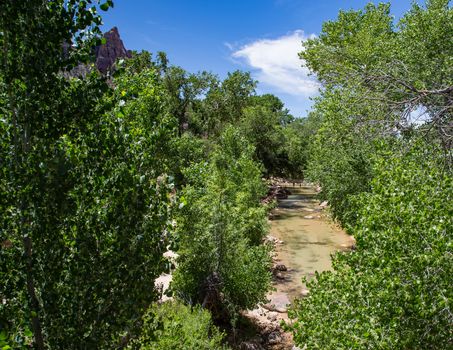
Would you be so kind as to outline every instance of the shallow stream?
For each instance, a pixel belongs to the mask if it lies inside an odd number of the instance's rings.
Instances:
[[[296,184],[295,186],[284,186],[292,192],[287,199],[278,200],[278,207],[273,210],[273,218],[271,222],[271,235],[283,242],[276,245],[276,264],[283,265],[288,269],[277,273],[274,284],[275,291],[269,295],[270,303],[277,309],[283,309],[296,298],[302,297],[307,291],[302,282],[302,277],[311,278],[315,273],[331,269],[331,254],[339,250],[349,249],[354,243],[353,238],[334,225],[324,212],[324,208],[319,205],[319,200],[315,198],[316,192],[313,186]]]

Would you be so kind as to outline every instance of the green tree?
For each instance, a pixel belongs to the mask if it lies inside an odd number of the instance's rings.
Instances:
[[[248,140],[255,147],[255,159],[263,164],[267,174],[279,174],[281,169],[288,160],[284,151],[283,146],[285,141],[279,113],[272,111],[267,107],[259,105],[244,108],[240,124],[240,128]]]
[[[394,154],[391,148],[386,147],[390,151],[382,151],[375,164],[377,176],[372,182],[372,192],[356,198],[361,209],[357,226],[354,232],[357,240],[356,252],[338,253],[334,259],[334,271],[318,274],[316,280],[308,283],[310,295],[307,299],[299,301],[292,309],[290,316],[297,319],[291,327],[297,344],[316,349],[429,349],[449,348],[451,342],[451,323],[452,278],[451,235],[453,228],[451,203],[453,191],[453,180],[451,174],[444,171],[444,158],[439,147],[428,149],[425,144],[415,144],[404,155]]]
[[[1,173],[0,288],[0,320],[4,334],[11,335],[10,347],[33,343],[36,348],[110,348],[120,346],[137,332],[142,315],[158,295],[152,288],[154,280],[163,270],[162,255],[167,243],[166,230],[169,219],[169,192],[171,187],[165,175],[168,139],[174,134],[175,123],[162,107],[162,92],[158,86],[158,71],[150,68],[133,75],[126,73],[116,79],[113,92],[94,72],[85,79],[66,79],[62,73],[80,62],[84,53],[90,53],[92,42],[86,40],[86,33],[97,34],[100,20],[91,1],[3,1],[0,6],[0,31],[2,68],[0,72],[1,92]],[[64,42],[76,45],[65,51]],[[100,5],[103,10],[111,5],[109,1]]]
[[[259,199],[264,193],[260,169],[252,159],[253,149],[235,128],[230,127],[225,130],[215,151],[211,154],[209,163],[195,165],[187,169],[189,182],[180,195],[180,209],[176,216],[176,236],[179,242],[179,251],[180,255],[172,286],[176,296],[191,303],[198,303],[211,310],[216,318],[225,314],[234,319],[240,309],[252,308],[258,302],[263,300],[270,285],[270,277],[269,268],[270,260],[267,248],[260,244],[266,231],[266,208],[260,205]]]
[[[435,349],[451,347],[451,265],[451,234],[453,226],[450,204],[452,195],[451,152],[451,85],[451,46],[446,43],[452,40],[452,11],[447,0],[427,1],[425,8],[415,4],[394,28],[388,5],[369,5],[362,11],[340,12],[338,20],[325,23],[321,36],[309,41],[302,56],[324,84],[324,89],[315,107],[323,120],[314,139],[309,171],[313,179],[319,179],[325,195],[331,203],[333,212],[357,239],[356,251],[338,254],[333,259],[333,271],[319,274],[309,284],[310,296],[296,303],[290,314],[295,320],[291,327],[296,343],[315,349]],[[413,112],[417,107],[426,111],[426,124],[419,126],[412,124]]]
[[[367,108],[363,105],[354,104],[355,99],[350,96],[346,91],[329,91],[324,92],[315,105],[316,113],[322,115],[322,121],[316,133],[311,140],[309,161],[307,174],[309,178],[319,182],[322,186],[321,199],[329,200],[332,215],[344,226],[349,227],[354,224],[357,218],[356,208],[349,197],[370,190],[370,182],[372,178],[372,168],[371,155],[375,153],[375,140],[382,138],[381,129],[375,126],[371,129],[367,124],[362,124],[353,116],[362,115],[367,117],[380,116],[381,111],[370,106]]]
[[[391,15],[389,4],[367,5],[364,10],[340,12],[337,20],[324,22],[322,32],[318,38],[308,40],[305,44],[305,50],[299,54],[305,60],[307,65],[318,77],[327,89],[345,90],[355,98],[355,104],[365,104],[381,111],[381,117],[368,118],[362,115],[350,115],[359,121],[375,125],[379,123],[388,133],[397,131],[402,132],[411,127],[411,122],[414,117],[414,110],[420,109],[428,111],[424,116],[437,132],[437,136],[444,144],[444,148],[450,147],[451,121],[452,66],[451,61],[453,54],[451,43],[453,30],[453,13],[448,0],[428,0],[425,7],[415,4],[395,26]]]
[[[213,85],[207,92],[203,105],[203,116],[206,134],[209,136],[219,136],[226,125],[237,123],[241,118],[243,108],[249,105],[251,96],[255,94],[256,81],[253,80],[248,72],[236,71],[228,74],[227,78],[223,81]]]
[[[416,5],[399,21],[396,31],[389,5],[367,5],[364,10],[340,12],[337,20],[324,23],[322,32],[318,38],[308,40],[301,55],[309,68],[313,70],[324,85],[323,93],[315,109],[322,114],[324,121],[319,135],[315,137],[311,170],[311,177],[320,181],[323,188],[323,195],[331,202],[334,215],[346,223],[350,218],[345,217],[349,201],[346,196],[369,189],[368,183],[371,178],[369,158],[374,152],[372,144],[376,140],[412,136],[415,127],[412,120],[423,111],[427,123],[424,127],[432,140],[441,142],[447,155],[451,140],[451,96],[450,89],[453,85],[450,60],[452,56],[451,46],[446,43],[452,39],[452,11],[445,0],[427,1],[426,10]],[[429,28],[429,41],[423,34],[424,28]],[[348,186],[346,177],[351,177]],[[418,58],[414,59],[414,51]]]
[[[41,140],[45,137],[55,139],[56,129],[63,129],[66,120],[51,111],[58,109],[64,83],[58,76],[58,72],[64,69],[70,69],[84,54],[82,42],[93,35],[99,34],[100,17],[96,13],[95,8],[88,10],[91,0],[80,3],[76,1],[33,1],[27,2],[3,1],[0,6],[0,38],[2,49],[1,54],[2,68],[0,73],[3,121],[5,133],[2,133],[2,163],[4,182],[2,197],[4,197],[2,227],[2,235],[12,235],[6,228],[10,222],[8,219],[14,218],[17,233],[23,254],[20,283],[27,284],[27,298],[29,314],[37,348],[43,349],[44,345],[41,323],[39,317],[39,302],[35,284],[32,231],[39,229],[32,226],[36,212],[33,199],[39,180],[36,176],[38,159],[47,152]],[[63,48],[66,43],[74,43],[78,49],[67,50],[65,55]],[[3,243],[9,237],[2,237]]]
[[[269,94],[251,96],[248,106],[243,108],[239,126],[243,133],[255,148],[255,159],[263,164],[267,176],[273,175],[282,176],[302,177],[302,173],[301,168],[298,164],[305,161],[299,158],[296,154],[302,146],[299,142],[300,138],[293,131],[295,126],[299,121],[292,116],[278,97]]]
[[[169,112],[178,119],[179,129],[180,136],[186,130],[190,128],[199,131],[200,127],[199,123],[195,122],[192,116],[199,108],[199,100],[200,96],[204,96],[217,81],[215,76],[207,72],[202,72],[198,74],[190,74],[180,67],[170,66],[164,70],[162,78],[162,84],[167,93],[166,94]]]
[[[287,155],[287,162],[285,165],[282,173],[289,178],[298,179],[305,179],[309,161],[317,154],[313,154],[313,145],[315,136],[321,125],[323,115],[315,110],[309,113],[308,117],[295,119],[284,128],[283,131],[285,138],[284,148]]]

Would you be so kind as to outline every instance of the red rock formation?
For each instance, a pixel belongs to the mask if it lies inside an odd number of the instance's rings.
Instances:
[[[96,47],[96,66],[100,72],[104,74],[114,65],[115,61],[119,58],[128,58],[132,57],[131,52],[126,49],[120,37],[117,27],[114,27],[103,35],[106,40],[106,43],[100,46]]]

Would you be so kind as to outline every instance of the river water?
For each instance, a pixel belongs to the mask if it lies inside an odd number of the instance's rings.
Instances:
[[[285,309],[287,305],[308,292],[302,282],[302,277],[311,278],[315,273],[331,269],[331,254],[336,251],[348,249],[354,244],[353,238],[334,225],[324,212],[324,208],[319,205],[319,200],[315,198],[316,194],[314,186],[295,184],[297,185],[285,187],[293,193],[286,199],[278,200],[278,206],[273,211],[270,234],[283,242],[276,245],[276,264],[285,265],[288,271],[280,271],[275,279],[274,286],[276,290],[269,295],[270,303],[275,309]]]

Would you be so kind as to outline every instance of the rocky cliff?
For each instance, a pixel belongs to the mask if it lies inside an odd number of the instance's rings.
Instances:
[[[128,58],[132,57],[131,52],[125,48],[124,44],[120,37],[117,27],[114,27],[103,35],[106,40],[106,43],[100,46],[96,47],[95,52],[96,62],[96,66],[100,72],[104,74],[110,69],[118,58]]]
[[[104,75],[111,69],[118,58],[128,58],[132,57],[132,52],[126,49],[120,37],[117,27],[114,27],[103,35],[106,40],[106,43],[94,48],[94,66]],[[84,64],[82,63],[68,71],[62,73],[66,78],[74,77],[86,77],[93,68],[93,64]],[[67,55],[68,50],[70,50],[70,45],[63,43],[63,49],[64,55]]]

